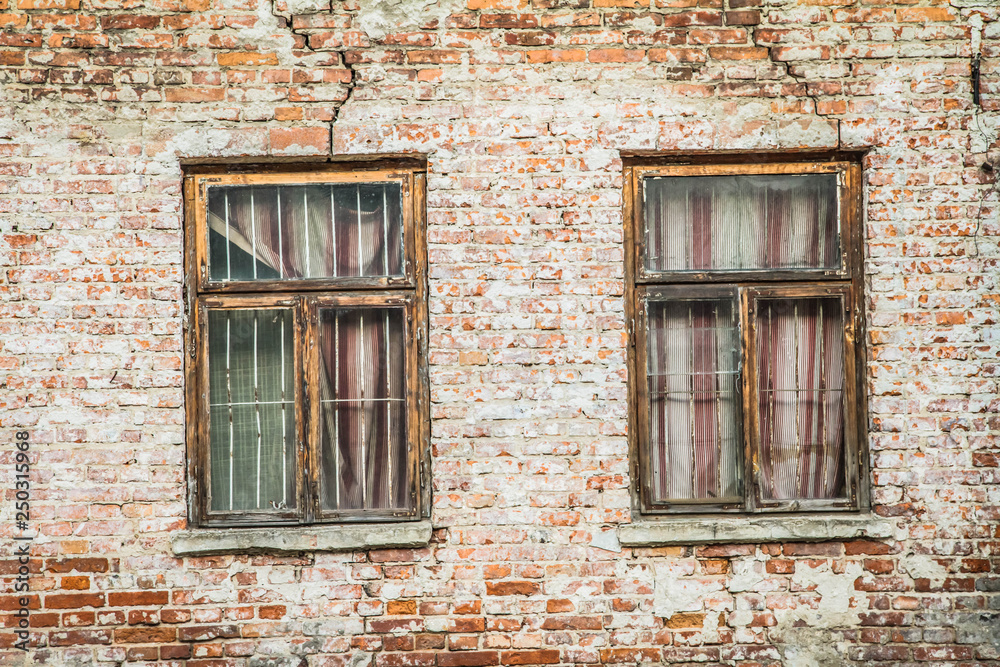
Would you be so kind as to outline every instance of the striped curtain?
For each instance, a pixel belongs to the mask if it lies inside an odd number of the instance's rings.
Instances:
[[[652,302],[648,305],[650,426],[654,450],[653,487],[657,501],[682,500],[734,500],[739,497],[742,450],[737,384],[740,348],[739,336],[732,299],[707,300]]]
[[[834,174],[784,176],[725,176],[650,178],[645,180],[646,221],[646,268],[650,271],[751,271],[804,268],[837,268],[840,263],[837,186]]]
[[[762,498],[770,500],[833,498],[843,496],[843,306],[839,298],[805,298],[801,299],[763,299],[758,302],[756,345],[758,361],[757,387]]]

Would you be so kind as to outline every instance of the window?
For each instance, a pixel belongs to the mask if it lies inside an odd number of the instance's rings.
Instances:
[[[863,349],[860,345],[861,261],[859,206],[860,167],[839,155],[811,162],[775,162],[765,157],[750,163],[639,163],[626,165],[626,218],[629,222],[628,285],[633,468],[636,506],[644,514],[745,513],[857,510],[867,503],[862,479]]]
[[[420,482],[427,421],[422,347],[425,322],[424,175],[411,165],[376,164],[364,169],[332,164],[289,169],[193,170],[186,176],[188,324],[187,377],[190,499],[193,522],[201,526],[239,526],[417,519],[426,507]]]

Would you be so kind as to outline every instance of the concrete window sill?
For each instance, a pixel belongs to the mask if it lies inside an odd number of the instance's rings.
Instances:
[[[621,546],[692,545],[718,543],[814,542],[863,538],[878,539],[892,539],[896,523],[871,514],[863,515],[781,516],[670,518],[659,520],[642,520],[619,526],[618,535]]]
[[[174,556],[203,556],[224,554],[263,553],[275,554],[326,551],[350,551],[387,548],[413,548],[426,546],[430,540],[433,524],[428,521],[373,524],[352,524],[348,525],[259,528],[195,529],[179,531],[170,539]]]

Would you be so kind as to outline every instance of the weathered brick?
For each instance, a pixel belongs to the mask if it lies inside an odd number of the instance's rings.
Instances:
[[[192,667],[281,662],[283,646],[310,665],[345,667],[364,651],[376,666],[471,664],[778,664],[800,630],[791,619],[837,617],[837,629],[815,635],[850,662],[880,664],[986,664],[997,657],[989,638],[1000,576],[995,565],[1000,418],[996,384],[997,258],[998,17],[990,3],[715,0],[468,0],[425,7],[407,0],[376,12],[373,3],[275,0],[271,2],[0,0],[0,57],[6,102],[0,138],[0,364],[7,443],[23,427],[32,437],[32,542],[30,620],[37,664],[185,662]],[[183,174],[208,161],[242,174],[253,162],[342,171],[351,156],[428,159],[426,206],[427,231],[426,265],[430,315],[426,327],[430,497],[434,535],[427,547],[335,553],[259,553],[175,558],[169,540],[187,526],[185,327],[191,325],[184,244],[190,237]],[[861,160],[861,216],[846,216],[841,204],[825,212],[861,237],[865,293],[851,308],[866,328],[856,387],[864,390],[868,412],[860,418],[874,516],[889,520],[891,538],[606,548],[614,528],[639,517],[632,506],[634,414],[630,414],[629,356],[642,369],[644,352],[629,333],[625,230],[642,237],[641,212],[627,213],[623,164],[687,161],[701,151],[757,169],[779,159]],[[789,206],[804,231],[820,213],[777,195],[769,210]],[[979,106],[972,101],[969,57],[982,51]],[[16,627],[20,598],[0,596],[4,627]],[[22,565],[8,552],[0,572],[10,584]],[[330,300],[324,287],[304,298]],[[298,336],[317,334],[306,320]]]

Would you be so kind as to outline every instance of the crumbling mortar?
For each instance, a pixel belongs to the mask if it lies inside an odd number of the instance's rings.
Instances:
[[[331,151],[334,144],[333,132],[342,108],[350,102],[357,82],[357,72],[354,66],[347,60],[347,49],[346,45],[343,49],[335,50],[339,57],[341,65],[350,72],[350,80],[346,85],[347,93],[344,99],[333,111],[333,116],[329,123]],[[310,36],[307,32],[295,29],[293,20],[294,15],[290,13],[286,14],[281,12],[277,9],[277,0],[272,0],[272,14],[285,21],[285,26],[292,34],[302,36],[304,40],[304,49],[314,53],[319,53],[310,43]]]
[[[805,96],[812,100],[814,104],[813,112],[817,116],[823,116],[826,114],[820,114],[818,106],[818,101],[816,93],[811,91],[810,85],[804,76],[794,73],[792,63],[784,63],[785,67],[786,75],[802,83],[805,91]],[[780,62],[773,59],[771,48],[768,48],[769,58],[772,62]],[[838,144],[839,142],[839,135],[840,123],[838,119]]]

